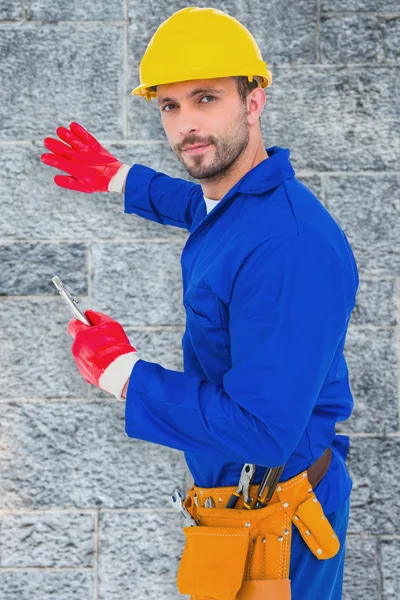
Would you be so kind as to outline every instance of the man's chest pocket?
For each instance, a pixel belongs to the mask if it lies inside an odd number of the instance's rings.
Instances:
[[[186,292],[184,298],[184,303],[187,315],[187,324],[194,348],[203,368],[212,381],[219,379],[230,367],[229,334],[229,314],[227,309],[211,289],[192,285]]]

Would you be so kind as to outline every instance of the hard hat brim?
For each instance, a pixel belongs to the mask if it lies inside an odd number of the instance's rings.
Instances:
[[[131,91],[131,95],[144,96],[149,100],[153,97],[158,96],[156,91],[149,89],[152,87],[169,83],[175,83],[183,81],[202,79],[210,79],[222,77],[240,76],[240,69],[235,69],[235,72],[229,75],[226,72],[222,75],[211,70],[206,71],[202,68],[197,74],[195,73],[190,78],[187,74],[176,74],[173,78],[171,75],[167,78],[160,76],[157,82],[148,83],[144,83],[138,86]],[[268,88],[272,83],[272,74],[267,68],[264,62],[264,68],[262,68],[263,73],[254,72],[250,75],[243,75],[250,77],[260,77],[262,80],[260,84],[262,88]]]

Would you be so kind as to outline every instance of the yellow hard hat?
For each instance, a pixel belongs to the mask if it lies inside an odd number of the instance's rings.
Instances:
[[[263,89],[272,85],[272,74],[267,68],[267,63],[263,61],[258,45],[252,35],[238,20],[218,9],[192,7],[184,8],[176,12],[159,26],[150,41],[140,64],[140,84],[131,93],[138,96],[145,96],[148,102],[158,94],[152,88],[153,86],[189,80],[208,79],[236,76],[247,76],[250,82],[257,76]]]

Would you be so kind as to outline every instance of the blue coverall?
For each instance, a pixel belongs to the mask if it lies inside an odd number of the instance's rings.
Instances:
[[[184,372],[167,369],[154,362],[139,360],[133,368],[127,391],[125,415],[125,431],[128,436],[182,450],[196,485],[207,487],[237,485],[243,463],[255,463],[257,468],[253,483],[260,483],[267,466],[274,467],[287,463],[280,479],[285,481],[308,467],[331,445],[332,460],[327,473],[314,491],[341,541],[341,551],[331,559],[319,560],[310,552],[294,525],[290,573],[293,600],[339,600],[341,596],[346,533],[352,482],[345,465],[350,438],[335,433],[335,423],[350,418],[353,402],[343,350],[350,316],[355,304],[359,280],[355,258],[343,230],[313,193],[295,177],[288,148],[273,146],[266,149],[268,157],[245,174],[208,214],[201,185],[173,177],[136,163],[129,170],[125,187],[125,213],[133,213],[156,222],[181,227],[190,232],[181,256],[186,328],[182,341]]]

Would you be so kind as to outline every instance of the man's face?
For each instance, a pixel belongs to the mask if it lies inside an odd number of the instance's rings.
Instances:
[[[246,107],[240,100],[235,80],[230,78],[215,78],[180,82],[157,86],[157,101],[161,114],[162,123],[171,147],[191,177],[200,180],[214,179],[213,181],[223,178],[246,148],[249,141],[249,128]],[[186,147],[199,144],[210,145],[196,152],[185,151]]]

